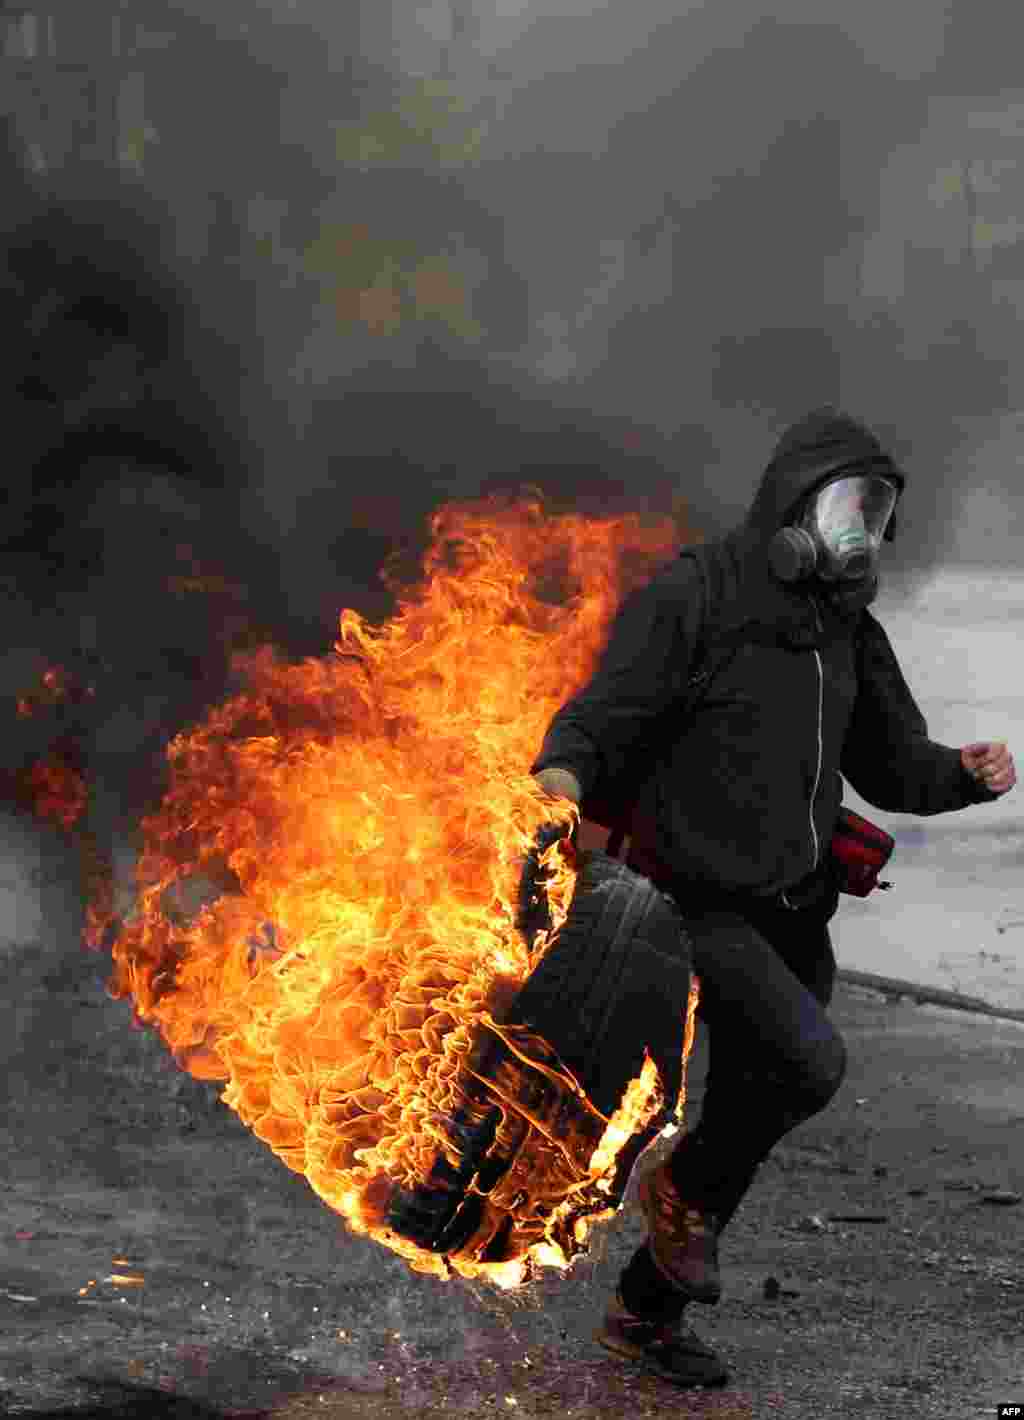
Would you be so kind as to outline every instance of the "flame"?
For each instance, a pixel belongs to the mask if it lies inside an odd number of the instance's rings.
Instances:
[[[17,697],[16,702],[17,713],[20,718],[29,718],[43,711],[66,704],[73,707],[81,705],[96,696],[96,687],[90,683],[84,683],[64,667],[57,665],[45,669],[39,683]]]
[[[34,811],[39,817],[57,822],[66,830],[70,829],[79,818],[88,800],[88,789],[80,770],[66,761],[60,754],[52,754],[32,764],[26,776],[26,788],[31,799]]]
[[[0,772],[0,797],[19,811],[31,813],[43,821],[51,821],[68,832],[79,821],[88,801],[88,788],[72,743],[64,739],[52,743],[47,753],[21,769]]]
[[[86,908],[86,923],[83,935],[84,945],[93,950],[100,949],[114,921],[114,876],[112,859],[88,821],[90,790],[84,771],[84,757],[79,736],[72,730],[53,740],[45,754],[17,771],[0,771],[0,798],[18,810],[30,813],[43,822],[50,822],[62,829],[77,852],[82,895]],[[53,687],[58,685],[59,667],[47,674]],[[23,701],[18,700],[19,714],[36,712],[22,710]]]
[[[608,1180],[622,1142],[664,1107],[650,1061],[610,1121],[599,1114],[544,1042],[505,1020],[503,1012],[565,920],[575,880],[573,853],[557,842],[544,853],[552,927],[528,950],[514,923],[521,860],[541,824],[572,822],[573,806],[541,796],[528,772],[552,713],[589,674],[620,598],[678,548],[676,524],[631,516],[597,519],[548,511],[537,497],[446,505],[434,515],[421,578],[408,586],[383,573],[397,600],[397,613],[381,626],[345,609],[333,655],[295,665],[264,648],[240,659],[246,688],[169,746],[170,786],[158,813],[144,821],[137,910],[115,939],[112,995],[133,998],[137,1017],[158,1029],[180,1065],[201,1079],[224,1081],[223,1101],[357,1233],[372,1235],[426,1273],[484,1275],[499,1286],[516,1286],[536,1264],[565,1267],[583,1246],[589,1222],[608,1211]],[[488,1085],[501,1113],[495,1147],[519,1148],[511,1168],[486,1198],[479,1239],[456,1255],[442,1258],[397,1235],[387,1220],[393,1190],[423,1185],[437,1157],[452,1151],[445,1123],[466,1100],[475,1042],[485,1037],[504,1049],[508,1063]],[[574,1104],[577,1131],[567,1143],[516,1098],[515,1070],[528,1070]],[[218,887],[191,915],[180,906],[189,883],[201,876]],[[502,1248],[480,1257],[500,1215],[512,1220]]]
[[[81,768],[80,748],[74,731],[70,730],[56,737],[45,754],[23,769],[5,773],[0,782],[0,795],[44,820],[55,822],[67,831],[79,820],[88,800],[88,790]],[[15,698],[18,718],[29,718],[48,711],[75,712],[95,696],[95,685],[83,683],[64,667],[55,664],[44,671],[38,684]]]

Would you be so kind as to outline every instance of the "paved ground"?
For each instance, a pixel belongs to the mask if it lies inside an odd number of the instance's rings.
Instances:
[[[1024,1400],[1024,1204],[986,1200],[1024,1192],[1024,1027],[839,989],[835,1012],[851,1048],[850,1076],[832,1109],[781,1145],[741,1211],[725,1248],[727,1296],[697,1319],[732,1364],[735,1383],[724,1392],[687,1396],[621,1367],[590,1339],[616,1272],[642,1234],[633,1199],[576,1271],[515,1295],[416,1277],[388,1252],[343,1233],[333,1217],[204,1087],[168,1067],[158,1042],[129,1026],[127,1007],[104,998],[94,957],[62,959],[42,944],[5,956],[0,1015],[9,1100],[0,1127],[0,1392],[8,1414],[51,1414],[73,1405],[104,1416],[243,1414],[404,1419],[438,1415],[755,1417],[774,1413],[805,1420],[827,1411],[877,1420],[921,1414],[963,1417],[993,1413],[997,1401]],[[828,1222],[831,1214],[883,1214],[883,1222]],[[700,1097],[702,1050],[693,1065],[694,1109]],[[770,1276],[795,1295],[765,1298]]]

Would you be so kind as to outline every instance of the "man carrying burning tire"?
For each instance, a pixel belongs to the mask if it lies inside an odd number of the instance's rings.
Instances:
[[[893,537],[893,514],[906,480],[871,431],[844,414],[824,409],[794,424],[778,443],[744,522],[723,538],[685,552],[622,608],[594,677],[554,717],[532,771],[545,791],[581,805],[582,817],[608,821],[593,805],[616,799],[628,806],[629,865],[676,899],[691,937],[711,1052],[702,1116],[665,1163],[640,1180],[640,1198],[649,1236],[624,1270],[599,1340],[681,1386],[723,1384],[726,1368],[683,1320],[687,1306],[719,1300],[718,1240],[775,1143],[831,1101],[845,1076],[846,1048],[826,1015],[836,970],[828,926],[844,886],[830,847],[841,809],[842,779],[879,809],[927,816],[990,801],[1014,787],[1013,757],[998,741],[951,748],[932,741],[884,630],[868,609],[877,594],[882,543]],[[715,670],[698,706],[690,699],[693,669],[702,659]]]

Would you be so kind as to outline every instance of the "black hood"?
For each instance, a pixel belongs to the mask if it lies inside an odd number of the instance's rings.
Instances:
[[[825,408],[813,412],[792,425],[782,436],[763,475],[746,520],[745,527],[766,541],[785,525],[803,499],[815,488],[844,472],[869,472],[881,474],[895,482],[901,494],[905,485],[905,476],[867,427],[855,419],[832,408]]]

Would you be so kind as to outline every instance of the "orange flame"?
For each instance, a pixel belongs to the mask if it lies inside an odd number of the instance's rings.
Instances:
[[[582,1153],[573,1158],[549,1140],[502,1183],[504,1206],[514,1209],[516,1178],[545,1195],[545,1209],[523,1213],[518,1243],[499,1261],[443,1260],[390,1232],[384,1216],[392,1187],[421,1184],[448,1141],[438,1122],[456,1102],[458,1074],[479,1031],[494,1031],[515,1055],[543,1071],[543,1044],[502,1023],[502,1012],[564,920],[575,881],[571,855],[556,845],[547,852],[553,927],[530,955],[514,925],[520,861],[541,823],[569,822],[574,810],[541,796],[528,772],[552,713],[590,673],[620,597],[675,551],[680,535],[668,519],[647,526],[636,515],[598,520],[547,511],[537,498],[448,505],[435,514],[421,580],[396,591],[398,612],[381,627],[346,609],[333,655],[288,666],[266,648],[244,658],[247,688],[169,746],[170,787],[160,810],[145,822],[137,912],[114,943],[113,995],[133,997],[138,1017],[158,1028],[181,1065],[200,1078],[225,1081],[223,1100],[357,1232],[371,1234],[426,1272],[482,1275],[515,1286],[533,1262],[565,1266],[608,1200],[600,1190],[620,1143],[660,1107],[655,1077],[647,1069],[611,1122],[580,1100]],[[189,914],[180,903],[197,877],[231,888]],[[566,1089],[580,1088],[555,1068]]]

